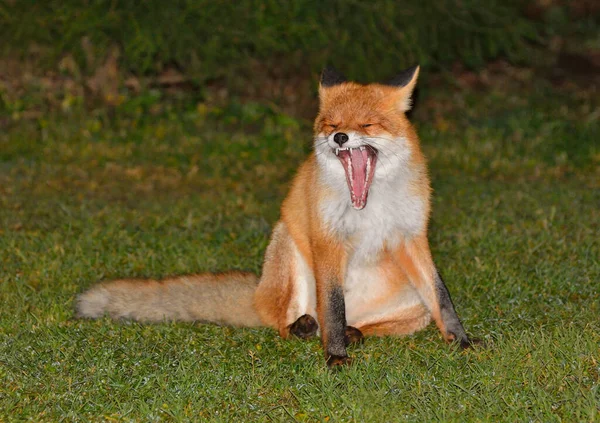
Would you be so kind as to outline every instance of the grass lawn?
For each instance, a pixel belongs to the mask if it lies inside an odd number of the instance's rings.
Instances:
[[[73,301],[77,293],[99,280],[121,277],[152,277],[235,268],[258,271],[271,229],[293,173],[310,149],[311,125],[258,105],[231,104],[221,109],[192,104],[127,102],[115,112],[49,113],[37,120],[10,120],[0,134],[0,421],[158,421],[289,422],[344,421],[371,422],[410,421],[600,421],[600,163],[598,98],[591,92],[557,92],[542,84],[517,91],[451,92],[425,97],[415,118],[430,165],[435,195],[430,237],[434,256],[468,332],[487,341],[488,348],[463,351],[445,345],[434,326],[407,338],[368,338],[363,345],[350,350],[356,364],[337,373],[326,369],[319,341],[281,340],[273,330],[221,328],[209,325],[170,323],[151,325],[108,321],[73,320]]]

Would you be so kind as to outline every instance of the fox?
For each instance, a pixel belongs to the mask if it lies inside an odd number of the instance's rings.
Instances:
[[[384,83],[363,84],[350,81],[335,69],[327,66],[322,72],[318,89],[319,109],[315,122],[312,152],[299,169],[281,206],[280,219],[274,226],[264,257],[261,275],[238,271],[178,276],[161,280],[124,279],[99,283],[77,297],[76,313],[79,318],[100,318],[106,315],[115,319],[131,319],[142,322],[159,322],[167,320],[200,322],[242,327],[271,327],[283,338],[294,336],[304,339],[320,336],[327,366],[332,367],[351,364],[347,349],[351,343],[361,342],[365,336],[398,336],[411,334],[424,328],[433,320],[445,341],[466,348],[475,343],[466,332],[456,312],[448,290],[433,261],[427,235],[432,193],[427,166],[416,131],[407,117],[420,69],[418,65],[407,69]]]

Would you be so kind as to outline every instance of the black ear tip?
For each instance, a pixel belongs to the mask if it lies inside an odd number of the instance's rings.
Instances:
[[[414,74],[415,71],[420,68],[419,64],[416,64],[404,70],[403,73],[405,72],[407,73]]]
[[[331,66],[326,66],[323,70],[321,76],[320,82],[323,87],[328,87],[340,84],[347,81],[344,75],[343,75]]]
[[[415,74],[420,67],[418,64],[404,70],[391,79],[386,82],[385,85],[389,85],[399,87],[404,87],[413,79]]]

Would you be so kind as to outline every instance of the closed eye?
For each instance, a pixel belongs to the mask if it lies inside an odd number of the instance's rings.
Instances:
[[[369,124],[364,124],[360,125],[364,128],[365,128],[369,127],[374,125],[371,123],[367,123]]]
[[[333,129],[337,129],[338,127],[338,125],[336,124],[327,124],[327,126]]]

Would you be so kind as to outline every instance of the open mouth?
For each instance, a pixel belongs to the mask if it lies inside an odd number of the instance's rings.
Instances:
[[[373,179],[377,158],[377,150],[369,146],[364,145],[356,148],[335,148],[334,152],[344,167],[353,207],[357,210],[361,210],[366,206],[369,189]]]

